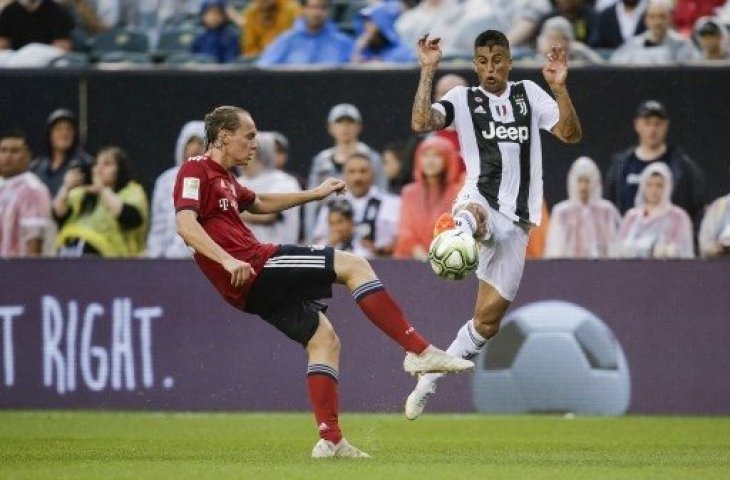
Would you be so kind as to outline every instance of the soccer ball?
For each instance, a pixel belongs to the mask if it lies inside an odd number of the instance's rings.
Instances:
[[[488,348],[475,361],[476,365],[473,382],[473,401],[477,411],[488,413],[566,412],[586,414],[618,415],[625,413],[629,406],[631,394],[631,385],[628,364],[620,343],[605,323],[590,311],[576,304],[560,301],[544,301],[526,305],[511,312],[503,322],[499,334],[490,340]]]
[[[477,244],[473,237],[461,231],[454,229],[450,229],[443,232],[434,238],[429,248],[428,257],[429,262],[434,272],[440,277],[449,280],[461,280],[476,269],[478,264],[478,255]]]

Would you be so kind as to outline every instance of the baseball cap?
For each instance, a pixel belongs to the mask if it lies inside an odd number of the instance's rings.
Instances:
[[[333,106],[328,115],[328,123],[332,123],[337,121],[343,118],[350,118],[354,120],[358,123],[362,123],[362,119],[359,111],[356,106],[351,104],[344,103]]]
[[[658,101],[654,100],[647,100],[642,102],[637,109],[636,116],[637,118],[642,117],[656,116],[664,119],[668,119],[668,114],[666,109],[663,104]]]
[[[76,124],[77,120],[76,114],[70,110],[62,108],[60,108],[53,111],[47,118],[46,123],[48,127],[52,126],[57,122],[62,120],[66,120]]]
[[[712,20],[708,20],[703,24],[697,32],[698,35],[721,35],[721,28],[716,22]]]

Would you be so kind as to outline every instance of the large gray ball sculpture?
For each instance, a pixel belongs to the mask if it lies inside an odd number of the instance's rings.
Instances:
[[[477,358],[473,384],[473,400],[476,411],[494,413],[567,412],[586,414],[619,415],[627,411],[630,400],[630,382],[628,366],[621,346],[609,328],[591,312],[577,305],[560,301],[547,301],[527,305],[512,312],[504,321],[500,333],[489,342],[486,351]]]

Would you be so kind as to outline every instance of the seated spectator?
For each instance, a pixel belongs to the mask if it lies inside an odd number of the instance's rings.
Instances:
[[[623,214],[634,205],[640,177],[643,170],[652,163],[661,162],[669,166],[673,174],[674,186],[672,193],[672,202],[685,210],[693,220],[695,231],[699,228],[699,224],[705,204],[705,175],[696,162],[691,159],[681,146],[668,144],[667,137],[669,126],[668,112],[662,103],[652,100],[648,100],[639,104],[634,121],[634,128],[638,137],[638,144],[613,155],[606,178],[606,198],[614,203],[618,210]]]
[[[283,65],[287,64],[302,65],[327,64],[332,65],[349,63],[351,58],[354,44],[352,39],[340,31],[334,23],[329,18],[329,0],[306,0],[303,7],[303,16],[296,21],[293,28],[283,33],[270,43],[262,53],[257,62],[259,66]]]
[[[371,62],[376,61],[382,62],[401,63],[415,62],[415,57],[412,46],[403,44],[394,28],[394,24],[400,13],[400,6],[396,3],[384,3],[362,9],[359,14],[362,25],[361,32],[356,40],[352,58],[353,63]]]
[[[129,161],[125,152],[120,147],[105,147],[98,152],[91,171],[91,182],[86,185],[82,174],[72,169],[67,172],[63,184],[53,201],[53,213],[59,224],[60,228],[56,241],[60,256],[69,257],[93,256],[114,257],[133,257],[142,253],[147,224],[148,212],[147,198],[141,186],[131,179]]]
[[[354,105],[342,103],[332,107],[327,118],[327,129],[334,142],[334,146],[318,153],[312,161],[308,177],[307,188],[313,188],[319,185],[328,177],[343,178],[344,165],[347,159],[354,153],[361,153],[369,158],[375,175],[374,184],[383,192],[387,191],[387,182],[381,158],[377,152],[366,144],[359,141],[359,137],[363,127],[363,122],[360,112]],[[305,233],[307,238],[311,238],[312,231],[321,202],[310,202],[305,207]]]
[[[201,18],[202,24],[205,30],[196,36],[190,49],[194,53],[208,54],[217,59],[218,63],[228,63],[235,59],[239,56],[239,36],[237,32],[231,25],[226,13],[225,0],[204,0],[201,7]]]
[[[62,7],[52,0],[17,0],[9,5],[0,12],[0,50],[7,49],[18,50],[27,45],[34,43],[51,45],[65,52],[72,50],[71,33],[74,26],[72,18]]]
[[[48,187],[52,197],[56,194],[61,185],[69,165],[75,162],[91,164],[91,157],[80,145],[78,130],[78,121],[75,113],[65,109],[59,109],[52,112],[46,120],[48,153],[35,159],[29,169],[38,176]]]
[[[50,253],[53,248],[54,227],[51,218],[51,201],[49,191],[36,175],[28,171],[30,152],[25,134],[18,130],[11,130],[0,135],[0,258],[34,257]]]
[[[402,188],[407,184],[413,181],[412,172],[412,163],[409,159],[406,142],[391,142],[385,146],[382,152],[382,158],[384,170],[388,181],[387,192],[396,195],[400,195]]]
[[[575,40],[573,28],[568,20],[561,16],[555,16],[545,21],[537,41],[538,50],[536,56],[529,60],[544,64],[549,55],[552,51],[553,47],[560,46],[567,52],[569,61],[587,64],[596,64],[603,63],[603,59],[595,52],[588,47],[583,43]]]
[[[617,64],[631,64],[670,65],[688,62],[697,59],[698,55],[691,42],[672,29],[671,16],[671,8],[669,0],[650,0],[645,15],[646,31],[629,39],[612,54],[610,61]]]
[[[256,153],[250,159],[244,168],[244,174],[238,178],[239,183],[260,194],[276,192],[283,193],[299,192],[302,188],[294,177],[274,167],[275,155],[275,139],[273,134],[269,132],[258,132]],[[295,207],[276,214],[255,214],[245,211],[241,215],[243,220],[253,233],[257,240],[263,243],[286,244],[297,244],[299,239],[300,225],[300,207]]]
[[[556,17],[561,17],[567,20],[572,28],[574,40],[585,44],[591,43],[597,34],[598,16],[592,7],[582,0],[555,0],[555,5],[554,9],[543,16],[538,23],[537,27],[537,31],[543,33],[543,25],[549,20]]]
[[[711,257],[722,256],[726,257],[730,255],[730,193],[714,201],[708,208],[702,221],[699,236],[699,242],[700,252],[703,257]]]
[[[694,32],[694,37],[700,48],[701,60],[706,61],[726,61],[730,60],[730,48],[728,48],[728,32],[725,26],[710,17],[702,17],[697,22]]]
[[[336,198],[331,200],[327,204],[327,219],[329,230],[329,236],[325,244],[339,250],[347,251],[355,253],[359,255],[368,255],[369,252],[359,250],[360,245],[355,242],[355,226],[353,216],[354,214],[352,206],[348,200],[343,198]]]
[[[449,212],[462,184],[460,173],[457,167],[456,160],[458,153],[450,142],[442,138],[433,136],[424,140],[418,147],[415,154],[413,173],[414,181],[403,188],[401,199],[400,224],[394,254],[395,258],[411,258],[419,260],[426,260],[430,244],[433,239],[434,226],[439,216]]]
[[[355,233],[353,247],[354,251],[363,252],[364,257],[371,258],[378,256],[389,256],[392,252],[395,245],[399,221],[400,201],[398,197],[385,193],[374,185],[374,174],[372,161],[367,154],[354,153],[346,161],[344,168],[344,178],[347,190],[343,197],[351,203],[353,210],[353,216],[355,223]],[[325,245],[330,237],[328,218],[330,214],[326,205],[319,212],[313,235],[313,244]]]
[[[449,48],[449,42],[455,32],[454,28],[463,13],[463,7],[458,0],[422,0],[417,6],[402,13],[396,22],[395,28],[403,44],[411,48],[415,55],[417,41],[427,33],[433,38],[442,38],[441,47],[445,50]]]
[[[674,4],[673,17],[673,22],[677,30],[683,35],[688,36],[692,31],[698,19],[705,16],[710,16],[714,14],[716,10],[726,4],[726,0],[676,0]]]
[[[291,28],[301,13],[300,4],[295,0],[254,0],[244,9],[241,28],[243,32],[241,47],[243,55],[248,58],[256,57],[278,36]]]
[[[597,34],[592,38],[591,46],[595,48],[615,49],[619,47],[627,40],[646,31],[646,25],[644,19],[645,9],[646,11],[647,0],[622,0],[617,2],[612,6],[607,8],[599,13],[597,24]]]
[[[672,173],[665,164],[657,162],[645,168],[641,176],[641,181],[636,199],[636,206],[627,212],[622,221],[618,235],[617,251],[618,257],[629,258],[694,258],[692,226],[690,219],[685,211],[671,203],[670,198],[672,187]]]
[[[567,182],[568,198],[553,207],[551,222],[548,229],[545,256],[547,258],[608,258],[615,240],[621,221],[621,215],[612,203],[602,198],[601,174],[593,159],[586,157],[579,157],[572,165],[568,174]]]
[[[506,32],[512,46],[517,47],[535,35],[537,22],[550,8],[549,0],[466,0],[463,4],[463,14],[451,31],[451,37],[443,52],[445,58],[454,57],[469,58],[473,57],[474,40],[484,29],[492,29]]]
[[[205,128],[203,121],[190,121],[185,124],[179,134],[174,153],[175,165],[164,172],[158,177],[155,183],[152,197],[150,230],[147,238],[146,251],[146,256],[152,258],[190,258],[190,251],[182,239],[177,233],[173,195],[174,184],[179,170],[182,163],[191,157],[202,155],[204,151]]]

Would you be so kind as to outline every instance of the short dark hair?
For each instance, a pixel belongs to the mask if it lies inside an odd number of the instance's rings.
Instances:
[[[223,129],[233,131],[239,128],[241,124],[240,115],[251,115],[246,111],[240,107],[230,106],[219,106],[205,116],[204,120],[205,122],[206,148],[214,144],[217,138],[219,132]]]
[[[26,146],[29,146],[29,142],[27,134],[22,130],[18,128],[13,128],[3,131],[0,135],[0,140],[3,140],[7,138],[18,138],[23,140]]]
[[[346,199],[342,198],[336,198],[330,201],[329,201],[327,205],[329,210],[328,213],[339,213],[348,219],[352,220],[354,216],[353,208],[351,202]]]
[[[476,38],[474,44],[474,48],[500,46],[509,51],[510,47],[509,41],[504,33],[496,30],[487,30],[480,33]]]

